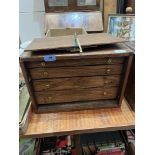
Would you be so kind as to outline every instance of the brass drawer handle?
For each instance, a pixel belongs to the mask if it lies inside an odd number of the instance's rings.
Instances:
[[[42,103],[52,102],[52,97],[43,97],[41,100]]]
[[[103,96],[107,95],[107,92],[102,93],[105,95]]]
[[[105,81],[104,84],[108,84],[109,82],[110,81]]]
[[[112,61],[112,59],[108,59],[108,63],[111,63]]]
[[[46,65],[45,62],[41,62],[41,66],[45,67],[44,66]]]
[[[45,87],[48,88],[50,87],[50,84],[45,84]]]
[[[110,73],[111,69],[107,69],[106,72],[109,73]]]
[[[40,101],[42,103],[46,102],[45,101],[44,98],[41,98]]]
[[[44,77],[45,76],[48,76],[48,72],[43,72]]]
[[[48,102],[51,102],[52,101],[52,97],[48,97]]]

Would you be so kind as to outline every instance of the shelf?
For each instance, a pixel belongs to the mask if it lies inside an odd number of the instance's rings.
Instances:
[[[100,132],[109,131],[122,130],[133,129],[135,125],[135,115],[134,113],[129,106],[126,100],[124,98],[121,108],[115,108],[111,109],[109,108],[105,109],[87,110],[78,111],[64,112],[55,113],[37,114],[33,113],[27,130],[25,134],[20,137],[27,138],[31,137],[36,138],[53,136],[57,136],[71,134],[78,134],[87,133]]]

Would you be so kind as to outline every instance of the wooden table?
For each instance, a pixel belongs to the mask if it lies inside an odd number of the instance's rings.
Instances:
[[[30,137],[37,138],[61,135],[89,133],[98,132],[110,131],[121,130],[133,129],[135,125],[135,115],[134,113],[129,106],[125,99],[124,98],[121,108],[105,109],[87,110],[79,111],[63,112],[55,113],[37,114],[33,113],[27,130],[25,134],[20,137],[26,138]]]

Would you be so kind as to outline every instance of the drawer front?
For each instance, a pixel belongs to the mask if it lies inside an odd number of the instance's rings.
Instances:
[[[34,91],[43,91],[60,90],[70,89],[85,88],[103,87],[118,86],[120,82],[120,77],[119,75],[117,76],[100,76],[86,77],[82,77],[64,78],[55,79],[43,80],[34,80],[33,83]]]
[[[121,74],[122,69],[122,65],[102,65],[98,66],[90,66],[72,67],[68,67],[50,68],[40,68],[30,69],[30,74],[33,80],[34,79],[41,79],[48,78],[65,77],[74,77],[79,76],[77,77],[88,76],[106,75],[110,75],[117,74],[117,75]]]
[[[35,92],[35,96],[38,104],[44,104],[61,103],[70,102],[87,101],[91,101],[107,99],[115,99],[117,95],[117,92],[118,88],[116,87],[113,87],[109,88],[105,88],[107,89],[101,88],[82,89],[70,90],[53,91],[47,92]]]
[[[116,58],[118,57],[114,58],[106,58],[90,59],[86,59],[70,60],[59,61],[51,62],[46,62],[42,61],[34,62],[27,62],[26,65],[27,68],[41,68],[52,67],[73,66],[77,66],[92,65],[99,65],[110,64],[108,65],[113,64],[120,64],[124,63],[124,59],[123,57],[119,58],[121,57]]]

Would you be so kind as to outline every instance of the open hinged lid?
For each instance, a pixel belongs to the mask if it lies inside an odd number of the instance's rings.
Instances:
[[[75,36],[76,35],[64,36],[54,37],[44,38],[40,38],[34,39],[30,45],[25,49],[25,53],[26,52],[32,51],[36,53],[39,51],[39,52],[47,50],[56,49],[61,49],[65,50],[72,49],[76,47],[78,48],[79,46],[82,48],[89,48],[90,46],[94,46],[110,44],[120,43],[125,42],[125,40],[121,38],[113,37],[113,36],[106,33],[95,33],[93,34],[86,34]]]

